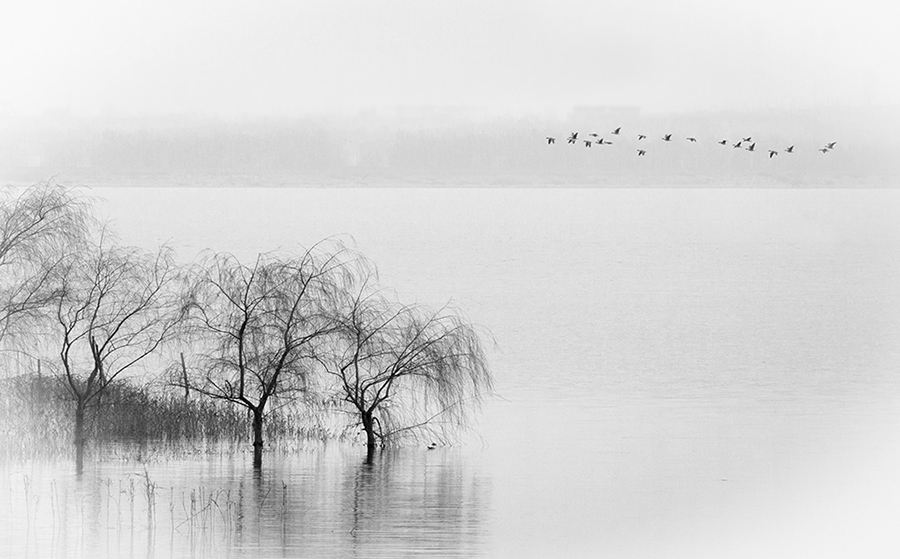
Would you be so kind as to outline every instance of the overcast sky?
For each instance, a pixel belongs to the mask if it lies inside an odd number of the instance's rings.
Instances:
[[[185,114],[227,117],[292,115],[402,105],[475,105],[503,111],[562,109],[574,105],[631,105],[650,111],[891,104],[900,97],[900,73],[895,71],[900,10],[890,2],[749,0],[735,1],[666,0],[558,2],[406,1],[185,1],[124,2],[119,0],[67,1],[5,3],[0,16],[0,115],[17,116],[64,110],[79,115],[134,115]]]

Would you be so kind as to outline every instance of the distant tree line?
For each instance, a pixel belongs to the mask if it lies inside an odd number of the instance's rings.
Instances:
[[[346,415],[348,428],[364,432],[369,462],[379,446],[425,437],[443,437],[466,424],[468,413],[492,388],[480,332],[450,307],[432,310],[399,302],[378,285],[376,269],[366,258],[337,241],[324,241],[293,254],[260,254],[251,262],[243,262],[231,254],[208,253],[189,265],[179,264],[167,246],[151,251],[119,244],[107,225],[97,222],[87,199],[62,186],[46,182],[21,191],[6,190],[0,200],[0,348],[8,354],[28,354],[40,359],[70,408],[77,469],[83,468],[85,445],[91,431],[85,423],[89,409],[102,409],[105,397],[121,403],[123,391],[132,391],[129,402],[150,402],[121,382],[153,367],[162,368],[168,399],[206,400],[245,410],[253,447],[253,466],[261,467],[267,418],[274,407],[288,406],[337,410]]]

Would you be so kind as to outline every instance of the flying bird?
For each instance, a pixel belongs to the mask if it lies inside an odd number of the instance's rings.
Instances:
[[[837,142],[830,142],[825,145],[826,148],[830,149],[834,149],[835,146]]]
[[[611,145],[612,143],[613,142],[607,141],[605,141],[604,138],[601,137],[599,141],[597,143],[600,145]]]
[[[621,128],[622,127],[618,127],[611,132],[614,135],[619,135]]]
[[[639,134],[638,136],[638,140],[643,140],[647,138],[647,136],[642,134]]]
[[[746,149],[751,152],[755,151],[755,147],[756,143],[755,142],[746,148]]]
[[[726,145],[727,143],[727,139],[723,139],[717,142],[718,143],[722,145]]]
[[[573,144],[575,144],[577,140],[578,134],[578,132],[573,132],[568,138],[568,143]]]
[[[687,137],[686,139],[690,142],[695,142],[698,140],[694,137]]]
[[[818,150],[819,151],[823,153],[824,154],[831,150],[830,149],[826,147]]]
[[[794,145],[788,146],[785,150],[786,153],[793,153],[794,147]]]
[[[637,150],[637,155],[639,156],[643,156],[646,154],[646,150],[640,149]]]
[[[671,133],[669,134],[664,135],[662,139],[665,141],[671,141],[671,137],[672,135]]]
[[[585,146],[586,147],[590,148],[592,144],[593,143],[589,140],[585,140],[584,142]]]
[[[556,138],[554,137],[546,137],[547,143],[550,144],[554,144],[556,140]]]
[[[770,159],[775,156],[778,155],[778,151],[772,150],[768,150]]]
[[[752,139],[752,137],[747,137],[742,139],[744,140],[742,141],[746,142],[750,142]]]
[[[595,133],[590,133],[589,136],[595,137],[595,138],[599,136],[599,134]]]
[[[738,141],[737,143],[733,144],[732,148],[740,148],[742,143],[742,141]]]

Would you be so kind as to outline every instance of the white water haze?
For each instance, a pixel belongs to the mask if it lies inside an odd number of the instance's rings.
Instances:
[[[892,190],[750,190],[297,189],[119,188],[94,190],[102,214],[112,217],[123,241],[148,247],[169,240],[185,259],[202,249],[231,250],[241,257],[334,234],[353,236],[357,247],[379,264],[382,280],[409,300],[437,306],[449,299],[497,341],[488,355],[496,376],[498,398],[489,399],[477,427],[458,449],[407,448],[370,474],[361,473],[359,447],[272,457],[255,500],[272,491],[267,505],[241,504],[247,511],[264,510],[258,536],[210,538],[210,548],[243,556],[282,554],[305,556],[392,556],[430,547],[440,556],[705,557],[892,556],[896,541],[891,519],[900,502],[900,378],[900,296],[895,286],[900,282],[900,197]],[[70,539],[30,540],[31,549],[68,549],[77,556],[114,555],[131,541],[143,551],[148,534],[141,525],[110,540],[74,535],[116,523],[116,501],[105,499],[106,480],[127,485],[132,472],[144,469],[178,501],[197,486],[249,491],[253,483],[246,456],[172,461],[163,455],[145,463],[98,462],[85,482],[75,486],[67,462],[54,474],[38,464],[7,470],[8,494],[21,495],[24,474],[49,515],[50,490],[86,492],[103,515],[35,516],[35,535],[65,526]],[[168,494],[159,489],[157,553],[168,543]],[[180,556],[204,556],[189,547],[185,527],[170,537]],[[282,536],[281,480],[289,481],[288,536]],[[247,512],[247,534],[254,531],[256,512]],[[26,542],[16,538],[9,544],[18,556]],[[23,516],[7,510],[15,527]],[[345,536],[325,536],[337,526]]]
[[[263,470],[252,470],[245,445],[238,452],[172,451],[149,444],[102,441],[79,477],[67,457],[0,463],[0,557],[438,557],[793,558],[896,558],[900,481],[900,160],[900,73],[895,71],[900,7],[880,1],[627,2],[571,1],[183,1],[9,2],[0,9],[0,185],[22,186],[50,179],[88,197],[122,243],[151,249],[167,243],[184,263],[211,249],[249,261],[263,251],[291,251],[334,236],[375,262],[380,280],[404,301],[438,307],[448,302],[482,330],[496,389],[461,440],[430,450],[422,443],[379,453],[373,465],[364,466],[365,447],[349,440],[308,447],[303,440],[267,445]],[[565,142],[574,130],[615,140],[610,146]],[[759,145],[753,154],[730,144],[748,135]],[[161,372],[147,369],[129,379],[137,384]]]

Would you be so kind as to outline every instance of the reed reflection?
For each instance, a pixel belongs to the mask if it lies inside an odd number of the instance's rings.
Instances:
[[[341,447],[271,458],[272,466],[256,470],[239,455],[217,456],[198,466],[196,459],[163,461],[151,464],[132,462],[101,462],[79,475],[73,474],[67,461],[35,469],[27,476],[9,470],[0,476],[1,490],[11,498],[0,506],[0,522],[11,528],[0,554],[11,556],[112,558],[117,557],[234,557],[397,557],[414,551],[450,557],[482,556],[488,531],[486,517],[489,511],[490,489],[477,467],[451,450],[402,449],[381,451],[367,464],[359,448]]]

